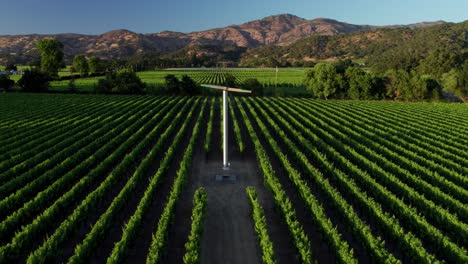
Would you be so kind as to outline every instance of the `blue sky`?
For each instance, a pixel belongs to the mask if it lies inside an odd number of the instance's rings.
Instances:
[[[167,30],[184,32],[199,31],[234,24],[238,24],[276,14],[289,13],[308,19],[319,17],[324,17],[355,24],[387,25],[392,24],[405,24],[426,21],[443,20],[451,22],[460,22],[468,19],[468,0],[360,0],[231,0],[227,1],[205,0],[83,0],[76,1],[63,0],[0,0],[0,35],[10,34],[49,33],[63,33],[67,32],[91,34],[98,34],[117,29],[127,29],[141,33],[151,33]]]

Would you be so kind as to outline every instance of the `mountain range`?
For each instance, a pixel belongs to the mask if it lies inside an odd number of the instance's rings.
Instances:
[[[160,33],[140,34],[124,29],[111,31],[100,35],[88,35],[68,33],[64,34],[46,35],[33,34],[29,35],[14,35],[0,36],[0,62],[12,57],[19,64],[37,60],[39,56],[36,46],[36,42],[44,38],[56,38],[63,43],[65,56],[68,61],[76,54],[84,54],[88,56],[97,56],[107,60],[121,58],[151,52],[164,55],[179,52],[187,52],[191,47],[208,46],[225,46],[237,48],[244,50],[265,46],[288,46],[300,40],[313,36],[331,36],[342,35],[364,31],[373,31],[388,28],[422,28],[447,23],[443,21],[425,22],[408,25],[373,26],[369,25],[355,25],[324,18],[319,18],[308,20],[289,14],[283,14],[268,17],[238,25],[231,25],[226,27],[197,32],[185,33],[165,31]]]

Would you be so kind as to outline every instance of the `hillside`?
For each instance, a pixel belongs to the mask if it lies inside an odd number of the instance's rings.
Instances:
[[[446,50],[465,57],[468,47],[468,21],[456,24],[450,23],[429,26],[421,23],[419,27],[389,28],[374,28],[370,30],[338,35],[317,35],[302,39],[288,46],[266,46],[250,49],[242,55],[241,66],[271,66],[275,64],[286,65],[307,61],[332,60],[349,58],[354,59],[369,59],[372,64],[376,56],[381,62],[383,57],[401,58],[403,60],[418,60],[435,50]]]
[[[25,64],[38,59],[38,54],[35,43],[44,38],[57,38],[63,43],[66,59],[70,60],[75,54],[84,54],[88,56],[96,56],[106,59],[116,59],[149,52],[163,54],[168,54],[178,51],[180,55],[189,55],[193,54],[202,56],[209,52],[219,56],[219,47],[228,47],[235,50],[237,55],[233,58],[227,57],[227,59],[238,59],[238,55],[248,48],[253,48],[268,45],[287,46],[299,40],[312,36],[334,36],[369,30],[377,30],[383,27],[349,24],[330,19],[320,18],[308,20],[289,14],[272,16],[238,25],[232,25],[226,27],[197,32],[186,33],[172,32],[167,31],[158,33],[146,34],[141,34],[125,30],[115,30],[99,35],[66,34],[48,35],[42,35],[0,36],[0,64],[9,58],[13,58],[17,63]],[[387,27],[391,28],[409,27],[414,28],[425,27],[445,22],[440,21],[432,23],[422,23],[405,26],[393,25]],[[193,49],[202,50],[194,53]]]

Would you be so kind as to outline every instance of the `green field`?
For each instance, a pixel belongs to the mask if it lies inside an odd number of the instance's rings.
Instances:
[[[318,100],[299,98],[280,98],[232,97],[229,128],[232,168],[239,180],[225,184],[215,182],[212,170],[221,166],[220,126],[221,118],[220,97],[121,96],[11,93],[0,96],[0,263],[183,263],[183,259],[201,258],[203,263],[212,263],[221,251],[229,258],[227,247],[246,246],[244,258],[285,263],[468,263],[468,108],[466,104],[412,103]]]
[[[136,73],[146,83],[150,85],[165,85],[164,77],[169,74],[172,74],[176,76],[180,79],[183,75],[188,75],[196,82],[200,84],[204,83],[211,84],[221,84],[224,80],[226,74],[231,74],[235,77],[237,82],[241,83],[249,78],[256,78],[263,84],[272,88],[276,86],[276,69],[209,69],[187,70],[179,69],[177,70],[168,70],[141,72]],[[278,70],[278,86],[284,88],[295,88],[299,91],[298,87],[301,88],[305,74],[305,69],[301,68],[287,68]],[[90,92],[94,90],[94,86],[97,82],[99,78],[96,77],[92,78],[88,78],[78,79],[75,81],[78,91]],[[52,91],[67,91],[69,82],[68,80],[66,81],[52,81],[50,89]],[[67,75],[64,72],[60,75]]]
[[[278,80],[276,85],[276,69],[182,69],[175,69],[155,71],[139,72],[137,74],[144,82],[150,86],[163,86],[165,83],[164,77],[169,74],[173,74],[180,79],[184,75],[190,76],[193,80],[199,84],[222,84],[226,74],[231,74],[236,78],[236,82],[240,84],[248,78],[256,78],[265,86],[264,91],[265,95],[280,95],[303,96],[307,94],[302,84],[304,79],[306,69],[302,68],[280,68],[278,71]],[[80,78],[75,80],[75,84],[77,91],[81,92],[92,93],[95,91],[95,86],[101,77],[92,77],[88,78]],[[51,81],[49,90],[53,92],[66,92],[70,90],[69,85],[69,80]],[[66,76],[70,74],[68,68],[59,71],[59,76]],[[18,81],[21,77],[21,75],[10,75],[11,80]],[[25,66],[20,69],[28,69]]]

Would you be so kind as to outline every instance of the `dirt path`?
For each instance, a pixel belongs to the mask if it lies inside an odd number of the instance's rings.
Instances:
[[[206,189],[209,201],[207,208],[207,216],[205,222],[205,231],[203,235],[201,259],[203,263],[260,263],[259,254],[257,248],[257,243],[254,232],[250,212],[250,206],[245,191],[245,187],[249,185],[255,185],[256,170],[255,163],[248,161],[239,162],[235,160],[231,162],[231,170],[236,177],[236,181],[232,183],[228,182],[219,182],[215,180],[216,175],[220,173],[220,162],[210,162],[198,164],[197,182]]]
[[[261,263],[261,254],[254,231],[253,222],[250,211],[251,206],[245,191],[246,186],[253,186],[257,191],[259,200],[265,211],[269,233],[273,242],[275,253],[279,263],[298,263],[295,250],[286,226],[282,222],[275,207],[271,193],[264,187],[262,175],[259,170],[254,151],[243,123],[240,122],[243,140],[246,147],[244,153],[239,153],[235,140],[232,124],[229,124],[230,138],[229,136],[231,173],[236,176],[236,180],[232,182],[227,181],[221,182],[216,180],[216,176],[222,174],[222,155],[220,147],[220,121],[214,121],[212,141],[212,151],[206,155],[203,148],[203,139],[198,142],[193,158],[192,171],[189,176],[187,187],[177,205],[174,220],[169,234],[168,251],[162,263],[182,263],[182,257],[185,252],[184,244],[190,231],[192,203],[193,195],[196,189],[201,186],[207,191],[208,199],[207,212],[201,246],[201,263],[216,264],[238,264]],[[215,112],[214,120],[219,120],[219,107]],[[239,119],[241,114],[236,111]],[[206,134],[203,130],[201,135]]]
[[[216,175],[222,174],[222,159],[220,147],[219,121],[215,121],[213,128],[213,149],[207,156],[203,149],[203,139],[199,143],[193,158],[192,172],[189,178],[187,189],[183,194],[177,206],[173,225],[169,235],[168,253],[165,260],[168,263],[182,263],[182,257],[185,252],[184,244],[190,230],[192,203],[193,195],[196,188],[203,186],[207,192],[208,198],[207,213],[204,226],[204,230],[201,247],[201,263],[240,263],[244,264],[255,263],[261,263],[261,258],[254,231],[252,219],[250,213],[250,205],[244,189],[248,186],[253,186],[257,189],[264,188],[258,172],[255,156],[251,155],[241,154],[235,149],[230,150],[231,173],[236,176],[236,181],[216,181]],[[235,146],[233,130],[230,123],[230,146]],[[200,134],[204,135],[204,131]]]
[[[220,182],[215,179],[220,172],[221,161],[207,161],[204,153],[201,151],[194,156],[193,172],[188,188],[181,199],[177,209],[173,227],[169,236],[168,254],[165,260],[168,263],[182,263],[182,257],[185,252],[184,244],[190,230],[190,216],[192,208],[192,199],[195,189],[201,186],[205,187],[208,197],[207,213],[204,225],[204,230],[201,247],[201,263],[261,263],[261,261],[250,213],[250,204],[245,192],[245,187],[251,185],[255,186],[256,164],[249,161],[232,160],[231,165],[232,171],[236,176],[236,182]]]

